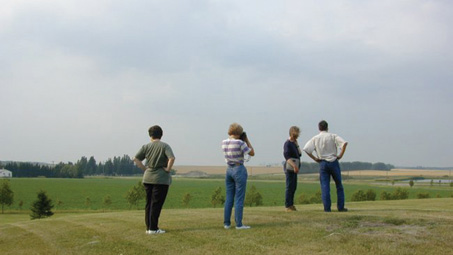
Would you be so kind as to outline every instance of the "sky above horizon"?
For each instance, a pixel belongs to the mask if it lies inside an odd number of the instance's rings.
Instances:
[[[226,138],[229,124],[239,122],[247,132],[256,152],[249,165],[273,164],[283,161],[282,150],[290,126],[297,125],[303,130],[298,142],[302,145],[318,132],[317,123],[325,118],[329,124],[329,131],[339,135],[349,142],[343,161],[383,162],[399,166],[452,167],[453,91],[453,51],[450,44],[453,39],[453,2],[444,0],[384,1],[335,0],[319,1],[255,1],[220,0],[164,1],[6,0],[0,10],[0,160],[48,162],[75,162],[83,156],[94,156],[98,162],[126,154],[132,156],[149,140],[147,129],[156,123],[164,129],[163,140],[171,145],[176,156],[176,165],[221,165],[225,163],[219,144]],[[301,160],[312,162],[305,154]]]

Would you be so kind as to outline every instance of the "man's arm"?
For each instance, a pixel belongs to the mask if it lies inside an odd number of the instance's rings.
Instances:
[[[137,167],[144,171],[146,171],[146,167],[143,165],[142,161],[134,157],[134,158],[133,160]]]
[[[314,160],[314,161],[319,163],[321,160],[313,155],[312,153],[308,153],[306,150],[305,152],[310,158]]]
[[[340,154],[337,156],[337,160],[340,160],[343,156],[345,152],[346,148],[348,144],[349,143],[345,142],[342,147]]]

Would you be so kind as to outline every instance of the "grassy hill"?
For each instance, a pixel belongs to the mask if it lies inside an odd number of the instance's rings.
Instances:
[[[246,207],[243,222],[252,226],[250,230],[223,229],[223,208],[203,209],[164,209],[162,213],[160,227],[168,231],[164,235],[145,235],[143,210],[100,213],[58,214],[48,219],[29,221],[28,215],[0,214],[0,249],[2,254],[425,254],[453,254],[453,197],[441,199],[428,199],[347,203],[350,212],[344,213],[335,212],[329,213],[322,212],[321,205],[298,205],[299,212],[285,213],[282,207]]]

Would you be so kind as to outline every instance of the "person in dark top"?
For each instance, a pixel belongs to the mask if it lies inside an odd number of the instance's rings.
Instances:
[[[296,126],[292,126],[289,131],[289,136],[288,140],[284,144],[283,149],[283,153],[285,160],[284,167],[284,171],[286,175],[286,182],[285,203],[286,211],[288,212],[297,211],[294,205],[294,198],[295,192],[297,188],[297,175],[299,171],[300,165],[300,158],[302,154],[297,141],[300,133],[300,129]]]

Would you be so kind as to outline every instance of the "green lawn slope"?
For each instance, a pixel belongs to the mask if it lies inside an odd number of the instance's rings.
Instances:
[[[346,203],[350,211],[346,213],[333,212],[327,213],[322,212],[321,205],[299,205],[297,212],[287,213],[280,207],[246,207],[244,213],[244,223],[253,226],[250,230],[223,229],[223,208],[203,209],[164,209],[162,213],[160,227],[166,230],[167,234],[157,235],[145,235],[143,211],[129,211],[81,214],[57,214],[50,218],[31,221],[25,217],[12,214],[0,215],[0,254],[424,254],[453,254],[453,197],[440,199],[427,199]]]

